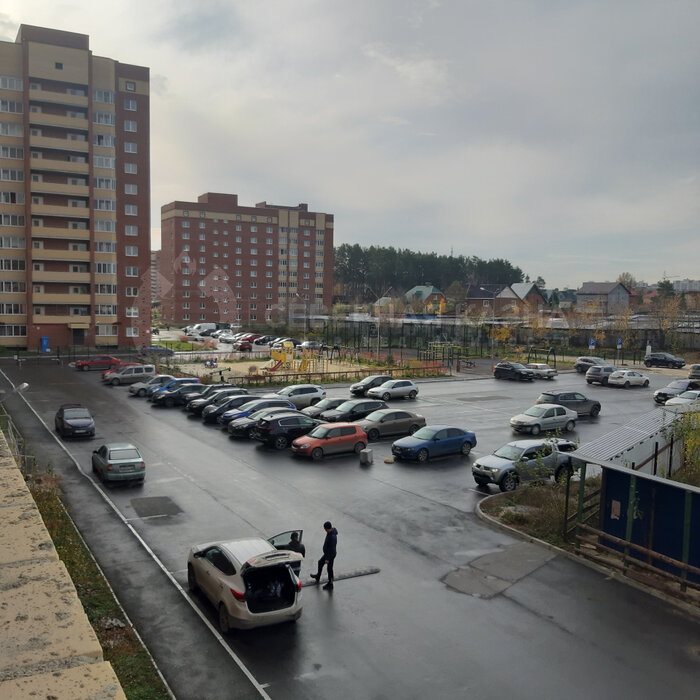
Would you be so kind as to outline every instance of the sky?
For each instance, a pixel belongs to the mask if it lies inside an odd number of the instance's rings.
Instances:
[[[174,200],[193,201],[206,191],[238,193],[240,205],[308,203],[310,210],[335,214],[335,244],[381,245],[435,253],[507,259],[534,279],[540,275],[550,287],[577,287],[584,281],[614,281],[623,271],[651,284],[661,279],[700,278],[700,3],[695,0],[357,0],[116,0],[110,3],[52,0],[5,0],[0,7],[0,39],[14,41],[21,23],[89,34],[92,53],[151,68],[152,248],[160,248],[160,206]]]

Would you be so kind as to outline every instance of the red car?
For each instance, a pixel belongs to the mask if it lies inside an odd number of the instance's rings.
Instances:
[[[87,359],[76,361],[74,365],[75,369],[84,371],[93,370],[103,370],[115,368],[121,365],[121,360],[115,357],[106,355],[98,355]]]
[[[241,351],[246,352],[252,351],[252,345],[251,341],[247,340],[237,340],[232,346],[233,350]]]
[[[366,448],[368,440],[364,431],[357,424],[341,422],[337,423],[323,423],[315,427],[306,435],[295,439],[292,444],[292,452],[296,455],[310,457],[315,460],[323,459],[327,455],[349,452],[359,453]]]

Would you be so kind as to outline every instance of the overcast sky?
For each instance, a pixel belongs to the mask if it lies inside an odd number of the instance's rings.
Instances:
[[[612,281],[624,270],[651,284],[666,276],[700,278],[700,2],[696,0],[353,0],[117,1],[5,0],[0,7],[0,38],[14,41],[21,22],[89,34],[92,53],[151,68],[151,136],[153,248],[160,248],[160,206],[175,199],[192,200],[205,191],[238,193],[240,204],[307,202],[312,210],[335,214],[335,244],[385,245],[448,254],[507,258],[533,278],[541,275],[549,286],[576,286],[585,280]]]

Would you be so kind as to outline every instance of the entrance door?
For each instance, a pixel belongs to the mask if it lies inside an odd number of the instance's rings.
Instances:
[[[84,345],[85,341],[85,329],[78,329],[74,328],[72,331],[72,345]]]

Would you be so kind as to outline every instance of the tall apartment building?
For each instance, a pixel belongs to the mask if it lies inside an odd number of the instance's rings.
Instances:
[[[163,320],[172,326],[207,321],[258,325],[328,311],[331,305],[333,278],[333,215],[308,211],[308,205],[282,206],[262,202],[252,206],[240,206],[236,194],[204,193],[194,202],[173,201],[161,208],[161,273]]]
[[[150,224],[149,69],[91,54],[88,35],[21,25],[15,42],[0,42],[0,346],[37,348],[46,336],[51,347],[72,345],[125,346],[147,342],[150,332]]]

